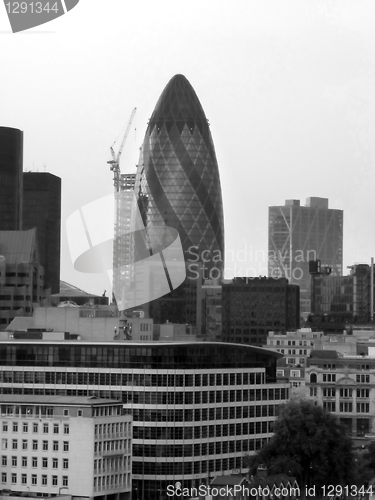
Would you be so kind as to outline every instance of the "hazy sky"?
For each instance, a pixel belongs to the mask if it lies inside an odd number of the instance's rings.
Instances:
[[[112,192],[112,177],[107,164],[110,145],[124,131],[133,108],[137,106],[137,115],[123,153],[121,166],[123,172],[134,172],[146,127],[160,93],[174,73],[184,74],[195,89],[210,122],[220,170],[224,204],[227,275],[266,274],[268,206],[284,204],[285,199],[300,199],[302,205],[309,196],[329,197],[331,208],[344,209],[344,267],[355,262],[368,262],[375,253],[374,206],[375,168],[375,1],[292,0],[212,0],[168,1],[80,0],[79,4],[65,16],[27,32],[12,35],[4,7],[0,9],[1,125],[24,130],[24,170],[46,171],[62,177],[62,279],[91,292],[101,294],[108,286],[104,276],[82,274],[75,271],[70,259],[65,230],[65,219],[80,207]]]

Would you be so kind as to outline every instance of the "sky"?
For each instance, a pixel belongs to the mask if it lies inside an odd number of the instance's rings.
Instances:
[[[102,294],[109,286],[106,275],[81,273],[75,270],[70,257],[65,227],[67,218],[81,207],[113,192],[112,176],[107,161],[111,159],[109,147],[115,142],[118,149],[133,108],[138,107],[121,159],[122,172],[134,172],[148,122],[159,96],[170,79],[177,73],[185,75],[195,90],[209,120],[220,171],[225,219],[226,277],[267,275],[268,206],[283,205],[286,199],[300,199],[303,206],[308,196],[328,197],[330,208],[344,209],[344,268],[358,262],[369,262],[375,251],[374,209],[375,163],[375,2],[370,0],[191,0],[184,2],[169,0],[128,2],[123,0],[80,0],[78,5],[64,16],[28,31],[12,34],[5,8],[0,8],[1,125],[24,130],[24,171],[49,172],[62,178],[62,244],[61,279],[92,293]]]

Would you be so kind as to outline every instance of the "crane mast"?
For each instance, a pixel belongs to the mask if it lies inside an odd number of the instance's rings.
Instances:
[[[134,108],[131,114],[124,136],[118,152],[117,157],[113,148],[114,143],[110,148],[112,159],[106,163],[110,164],[110,170],[113,171],[113,176],[114,174],[113,180],[115,189],[115,193],[120,191],[120,180],[121,176],[120,161],[121,155],[128,135],[136,112],[137,108]]]

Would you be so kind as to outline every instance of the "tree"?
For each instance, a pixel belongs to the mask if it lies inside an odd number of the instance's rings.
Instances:
[[[260,464],[266,465],[270,474],[284,473],[296,477],[304,497],[305,487],[315,486],[317,495],[321,496],[322,491],[320,488],[325,485],[350,485],[355,470],[351,439],[347,434],[345,427],[332,415],[310,401],[306,400],[292,401],[281,407],[279,416],[274,427],[274,437],[254,456],[248,458],[249,473],[253,475]]]

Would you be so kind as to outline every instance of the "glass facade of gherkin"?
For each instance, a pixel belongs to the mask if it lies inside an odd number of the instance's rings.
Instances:
[[[205,262],[205,278],[223,278],[224,229],[222,195],[217,160],[208,122],[200,102],[192,86],[184,76],[176,75],[169,82],[160,96],[147,128],[138,166],[135,187],[136,196],[145,227],[169,226],[178,230],[181,239],[186,261],[202,261],[202,255]]]

